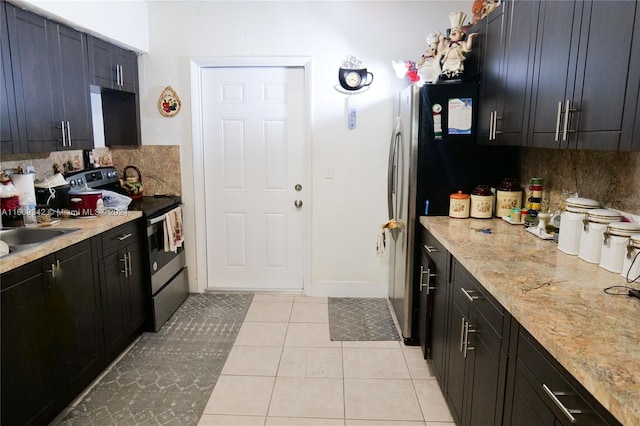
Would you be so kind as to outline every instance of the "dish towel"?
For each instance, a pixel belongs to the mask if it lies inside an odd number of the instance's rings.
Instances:
[[[164,225],[164,232],[165,236],[164,247],[164,252],[177,252],[178,248],[183,246],[184,238],[184,234],[182,218],[182,207],[178,207],[165,214]]]

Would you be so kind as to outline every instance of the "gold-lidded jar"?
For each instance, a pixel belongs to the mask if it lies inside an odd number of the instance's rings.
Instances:
[[[470,213],[470,197],[468,194],[464,194],[460,189],[458,192],[450,195],[450,203],[449,216],[453,218],[468,218]]]

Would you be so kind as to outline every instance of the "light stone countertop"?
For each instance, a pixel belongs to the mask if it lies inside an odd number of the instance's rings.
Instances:
[[[138,211],[127,211],[122,214],[111,214],[95,217],[83,218],[63,219],[59,222],[44,229],[78,228],[79,230],[50,240],[36,246],[0,258],[0,274],[6,272],[35,260],[39,259],[62,249],[116,227],[123,224],[142,217],[142,212]]]
[[[603,290],[609,286],[628,285],[624,277],[560,251],[555,243],[540,239],[524,230],[523,226],[510,224],[500,219],[452,219],[448,217],[421,217],[420,221],[443,245],[512,315],[527,330],[608,410],[624,425],[640,425],[640,300],[631,297],[606,295]],[[492,235],[474,231],[483,228],[491,228]]]

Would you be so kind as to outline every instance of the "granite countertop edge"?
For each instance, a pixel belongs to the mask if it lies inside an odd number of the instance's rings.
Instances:
[[[628,285],[623,276],[559,251],[552,241],[542,240],[524,230],[523,226],[510,224],[500,219],[454,219],[447,217],[422,216],[420,221],[443,245],[511,314],[570,373],[608,410],[623,424],[640,424],[640,329],[634,321],[640,318],[640,304],[637,299],[626,296],[613,296],[603,293],[606,287]],[[490,234],[477,231],[490,228]]]
[[[114,228],[121,225],[142,217],[142,212],[138,211],[127,211],[120,214],[112,214],[94,217],[82,218],[63,219],[59,222],[47,228],[50,229],[77,228],[78,230],[44,242],[36,246],[0,258],[0,274],[7,272],[77,243]]]

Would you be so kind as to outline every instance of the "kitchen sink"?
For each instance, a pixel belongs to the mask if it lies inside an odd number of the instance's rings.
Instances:
[[[9,254],[33,247],[44,242],[51,240],[78,230],[79,229],[74,228],[56,229],[42,228],[2,228],[0,231],[0,240],[7,244],[9,248]]]

